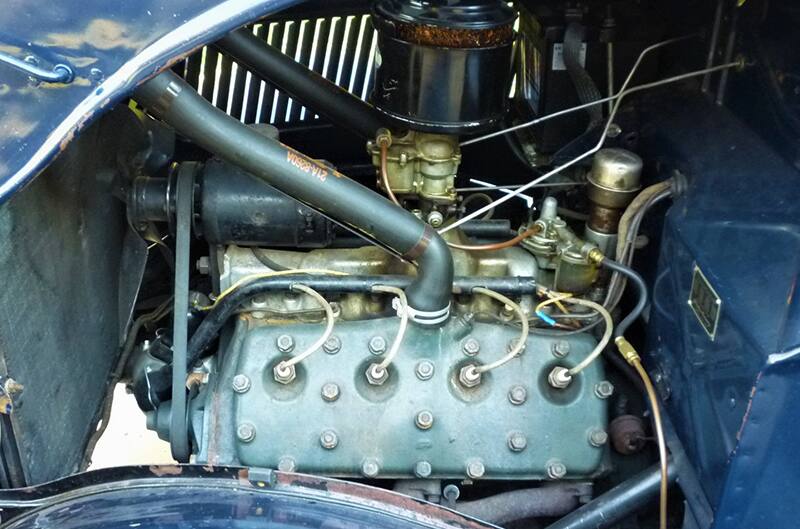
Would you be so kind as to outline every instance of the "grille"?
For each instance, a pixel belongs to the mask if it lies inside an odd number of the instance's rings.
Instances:
[[[377,35],[369,14],[351,14],[344,16],[275,21],[256,24],[250,27],[253,33],[295,60],[363,99],[368,97],[373,83],[373,64],[377,42]],[[259,77],[252,74],[212,47],[207,46],[195,53],[177,67],[178,72],[208,100],[218,108],[247,124],[267,123],[279,126],[310,122],[319,119],[317,115]]]

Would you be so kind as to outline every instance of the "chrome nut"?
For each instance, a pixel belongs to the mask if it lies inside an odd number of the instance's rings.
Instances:
[[[570,385],[572,378],[567,368],[556,365],[548,375],[548,381],[551,386],[557,389],[566,389]]]
[[[275,381],[281,384],[288,384],[296,379],[296,370],[294,365],[286,366],[282,361],[274,367],[273,372]]]
[[[430,429],[433,425],[434,421],[434,417],[432,413],[428,410],[423,410],[418,413],[415,419],[415,423],[418,428],[422,430],[426,430]]]
[[[250,390],[251,384],[250,378],[243,374],[238,374],[233,377],[232,384],[232,388],[234,392],[241,394],[245,393]]]
[[[508,393],[508,400],[514,405],[521,405],[525,403],[527,399],[527,391],[525,387],[521,385],[516,385],[511,387]]]
[[[365,374],[368,382],[372,385],[381,385],[387,381],[389,377],[388,369],[382,367],[377,363],[372,363],[367,369]]]
[[[334,383],[327,383],[322,386],[321,393],[323,399],[328,402],[332,402],[337,400],[340,395],[340,389],[338,385]]]
[[[375,336],[370,339],[368,346],[371,353],[375,355],[381,355],[385,353],[387,349],[387,343],[384,337],[380,336]]]
[[[477,372],[476,366],[472,364],[462,367],[459,373],[459,381],[464,387],[469,388],[473,388],[479,386],[482,378],[481,373]]]
[[[332,430],[324,430],[320,436],[320,444],[324,449],[328,450],[332,450],[338,446],[338,435]]]
[[[608,399],[613,395],[614,391],[614,387],[612,383],[606,380],[596,383],[594,390],[596,396],[601,399]]]
[[[286,334],[284,334],[279,336],[276,340],[276,345],[278,349],[282,353],[288,353],[292,351],[295,346],[295,342],[293,337]]]

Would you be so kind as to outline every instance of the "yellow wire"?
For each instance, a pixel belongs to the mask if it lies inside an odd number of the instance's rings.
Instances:
[[[552,304],[556,304],[563,313],[569,314],[569,312],[564,305],[560,303],[563,300],[571,298],[573,294],[567,293],[555,293],[549,291],[545,294],[549,296],[549,299],[543,301],[537,305],[534,312],[538,312],[544,307]]]
[[[212,309],[224,298],[242,286],[252,281],[263,278],[272,277],[293,275],[314,274],[345,276],[349,275],[348,273],[322,269],[297,269],[293,270],[277,271],[253,274],[243,277],[222,292],[218,296],[211,305],[197,308],[202,311],[208,311]]]

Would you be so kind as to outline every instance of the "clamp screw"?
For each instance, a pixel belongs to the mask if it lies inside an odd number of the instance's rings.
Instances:
[[[254,440],[256,435],[255,426],[250,423],[246,422],[238,425],[237,430],[237,437],[241,442],[248,443]]]
[[[238,374],[233,377],[232,384],[233,391],[240,394],[246,393],[250,389],[251,385],[250,378],[243,374]]]
[[[293,337],[284,333],[277,338],[276,343],[278,350],[282,353],[288,353],[292,351],[295,346],[295,342]]]
[[[525,387],[521,385],[516,385],[511,387],[508,393],[508,400],[514,405],[521,405],[525,403],[527,398],[527,391]]]
[[[565,477],[567,473],[566,466],[562,462],[558,461],[553,461],[548,463],[546,471],[549,478],[554,479],[561,479]]]
[[[511,451],[516,452],[520,452],[524,450],[527,446],[527,440],[523,433],[518,432],[514,432],[509,435],[508,442],[508,446]]]
[[[427,478],[431,475],[432,471],[432,467],[429,461],[422,460],[417,462],[414,468],[414,472],[415,476],[422,479]]]
[[[327,450],[331,450],[335,448],[338,444],[338,437],[336,433],[332,430],[324,430],[320,436],[320,443],[323,448]]]
[[[614,391],[614,387],[612,383],[608,381],[604,380],[596,384],[594,390],[596,396],[601,399],[608,399],[613,395]]]
[[[386,352],[387,344],[385,338],[381,336],[375,336],[370,339],[368,346],[371,353],[375,355],[381,355]]]
[[[474,479],[478,479],[484,476],[485,472],[485,467],[482,461],[478,460],[472,460],[467,463],[466,469],[466,473],[469,478]]]
[[[323,345],[323,350],[327,353],[332,355],[337,353],[341,350],[342,344],[340,338],[336,336],[332,336],[326,340]]]
[[[418,428],[422,430],[426,430],[430,429],[433,425],[434,421],[434,417],[432,413],[428,410],[423,410],[418,413],[415,419],[415,423]]]
[[[323,399],[328,402],[332,402],[337,400],[340,395],[340,390],[338,385],[334,383],[327,383],[322,386],[321,393]]]
[[[427,360],[423,360],[418,363],[415,370],[417,378],[424,381],[431,379],[433,376],[435,371],[435,367],[432,362]]]

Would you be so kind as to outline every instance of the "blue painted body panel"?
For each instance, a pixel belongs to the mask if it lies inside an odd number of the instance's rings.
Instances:
[[[296,0],[151,0],[127,1],[85,0],[78,2],[7,0],[0,10],[0,50],[20,58],[33,55],[43,67],[67,63],[75,70],[75,80],[69,84],[35,84],[19,71],[0,63],[0,203],[5,201],[46,167],[71,138],[104,111],[130,94],[137,84],[191,51],[244,24],[300,2]]]
[[[666,405],[690,458],[695,462],[708,499],[715,510],[714,527],[721,529],[773,527],[795,527],[800,519],[800,501],[776,501],[777,497],[800,499],[800,465],[795,452],[800,431],[800,417],[796,408],[800,391],[800,303],[796,293],[800,259],[800,175],[730,115],[708,103],[683,101],[675,106],[663,108],[656,123],[658,150],[666,149],[689,179],[685,194],[676,199],[667,216],[658,271],[655,276],[648,351],[649,369],[661,376],[661,388],[667,396]],[[695,263],[701,269],[722,301],[717,337],[710,339],[688,304]]]

